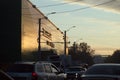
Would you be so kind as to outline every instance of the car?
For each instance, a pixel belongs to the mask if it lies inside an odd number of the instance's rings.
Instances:
[[[7,69],[7,73],[12,76],[15,80],[64,80],[66,75],[62,72],[61,73],[60,69],[59,69],[53,64],[48,62],[42,61],[38,61],[40,62],[18,62],[14,64],[10,67]]]
[[[15,80],[13,78],[4,71],[1,69],[0,70],[0,80]]]
[[[72,66],[68,67],[65,71],[66,75],[67,78],[65,79],[70,80],[81,80],[81,75],[86,71],[83,67],[79,66]]]
[[[98,63],[100,64],[95,64],[89,67],[86,72],[82,74],[81,78],[83,79],[81,80],[120,80],[120,64],[114,63]]]

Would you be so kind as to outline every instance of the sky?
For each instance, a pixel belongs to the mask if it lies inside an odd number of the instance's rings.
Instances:
[[[70,47],[73,43],[74,42],[78,43],[78,44],[82,42],[86,42],[91,48],[95,50],[95,54],[108,55],[112,55],[115,50],[120,49],[120,10],[120,0],[30,0],[36,7],[54,23],[60,30],[64,32],[64,31],[69,29],[71,30],[67,31],[67,35],[69,38],[70,43],[69,45]],[[52,12],[56,12],[55,14],[47,15]],[[71,28],[72,26],[76,26],[75,28]]]

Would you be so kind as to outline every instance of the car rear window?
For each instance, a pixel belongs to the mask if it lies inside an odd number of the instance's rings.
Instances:
[[[34,65],[28,64],[15,64],[11,66],[10,66],[7,71],[8,72],[33,72],[34,70]]]
[[[120,75],[120,71],[119,73],[120,69],[120,66],[93,66],[95,67],[91,67],[91,68],[87,70],[85,74],[98,74],[111,75]]]

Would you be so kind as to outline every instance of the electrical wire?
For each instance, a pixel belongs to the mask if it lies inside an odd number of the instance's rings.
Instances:
[[[64,5],[70,3],[82,1],[80,0],[79,1],[75,1],[64,3],[52,4],[49,5],[39,6],[36,8],[40,8],[51,7]]]
[[[110,3],[116,0],[112,0],[110,1],[109,1],[102,3],[91,6],[81,8],[70,10],[58,12],[56,12],[56,14],[63,13],[73,12],[82,10],[87,9],[93,7],[99,6]]]
[[[78,11],[88,9],[88,8],[100,6],[106,4],[110,3],[116,0],[112,0],[110,1],[109,1],[102,3],[91,6],[81,8],[70,10],[63,11],[59,12],[54,13],[56,14],[65,13]],[[22,14],[25,15],[40,15],[38,14]],[[50,5],[46,5],[49,6],[50,6]],[[55,5],[56,5],[56,4],[55,3]],[[53,5],[51,5],[51,6],[52,6]]]

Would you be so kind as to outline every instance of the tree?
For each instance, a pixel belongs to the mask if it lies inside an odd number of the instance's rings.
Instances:
[[[81,62],[82,63],[87,63],[88,65],[92,65],[94,63],[93,60],[92,55],[94,54],[94,50],[92,49],[91,48],[87,43],[83,42],[84,43],[80,43],[79,45],[74,43],[73,46],[71,46],[70,50],[69,48],[69,53],[72,57],[73,60],[76,60]]]
[[[110,63],[120,63],[120,50],[115,50],[112,55],[108,57],[105,61],[105,62]]]
[[[84,43],[80,43],[79,48],[80,52],[85,53],[89,53],[87,54],[93,55],[94,54],[94,50],[92,49],[91,48],[87,43],[83,42]]]

